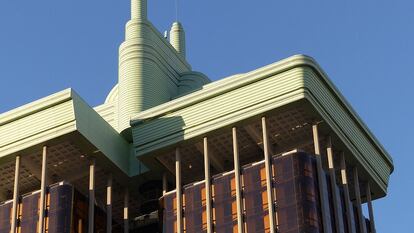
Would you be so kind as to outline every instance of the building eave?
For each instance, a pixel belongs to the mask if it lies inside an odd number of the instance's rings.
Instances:
[[[356,159],[376,181],[385,194],[389,176],[393,169],[393,163],[390,156],[374,136],[316,62],[312,58],[302,55],[297,55],[247,73],[227,78],[204,86],[203,89],[140,113],[134,116],[131,122],[136,156],[143,160],[147,157],[166,147],[192,139],[217,129],[230,126],[238,122],[257,116],[286,105],[303,100],[308,101],[314,109],[341,138]]]
[[[12,155],[30,153],[35,150],[38,150],[40,146],[50,144],[56,141],[69,140],[73,141],[83,148],[86,153],[103,156],[102,160],[107,161],[108,165],[118,169],[126,175],[133,176],[139,173],[134,163],[139,163],[133,156],[131,152],[131,145],[94,110],[89,106],[71,89],[67,89],[62,91],[2,114],[0,116],[0,160],[9,160]]]

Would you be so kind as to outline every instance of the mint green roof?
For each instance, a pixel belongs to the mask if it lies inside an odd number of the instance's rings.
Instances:
[[[213,131],[262,114],[289,104],[304,100],[311,106],[313,111],[325,121],[346,146],[356,160],[379,186],[384,195],[387,188],[389,176],[393,169],[392,159],[382,146],[365,125],[315,61],[309,57],[301,55],[297,55],[247,73],[230,77],[204,86],[201,90],[160,105],[135,115],[131,122],[136,156],[143,161],[149,162],[152,156],[162,149],[206,134]]]
[[[103,165],[111,168],[126,177],[136,176],[148,170],[142,164],[151,166],[157,154],[161,151],[206,135],[216,130],[228,127],[289,105],[300,103],[314,116],[327,124],[331,130],[345,146],[352,159],[375,181],[376,189],[380,191],[380,195],[385,195],[393,165],[392,159],[313,59],[302,55],[297,55],[247,73],[236,75],[211,83],[209,79],[201,73],[193,71],[185,58],[185,33],[180,23],[175,23],[171,31],[171,41],[166,40],[147,19],[146,0],[132,0],[131,18],[126,25],[125,41],[119,47],[119,79],[104,103],[94,109],[89,106],[70,88],[0,115],[0,163],[11,159],[15,154],[29,154],[35,151],[40,151],[40,146],[62,141],[73,141],[85,154],[98,156]]]
[[[130,176],[138,175],[139,162],[134,158],[132,153],[130,144],[114,129],[94,110],[90,107],[71,89],[67,89],[0,115],[0,161],[10,159],[14,154],[29,153],[32,151],[40,151],[39,146],[51,144],[55,141],[62,140],[66,137],[77,143],[83,148],[85,153],[90,154],[100,151],[110,163],[115,165],[124,173]]]

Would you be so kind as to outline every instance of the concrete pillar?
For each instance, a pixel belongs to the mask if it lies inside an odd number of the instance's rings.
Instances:
[[[272,174],[271,155],[269,150],[270,148],[270,144],[268,139],[267,126],[266,118],[262,116],[262,124],[263,142],[263,146],[265,163],[266,177],[267,199],[268,203],[269,219],[270,231],[271,233],[275,233],[276,228],[275,219],[274,202],[272,193],[272,182],[273,178]]]
[[[95,159],[92,159],[90,163],[89,170],[89,202],[88,221],[88,233],[94,233],[94,221],[95,201]]]
[[[232,131],[233,145],[234,165],[235,180],[236,192],[236,197],[237,217],[237,225],[238,233],[243,233],[243,215],[242,210],[243,212],[242,205],[242,198],[241,175],[240,171],[239,152],[238,147],[237,128],[233,126]]]
[[[124,198],[124,210],[123,214],[124,226],[124,233],[128,233],[129,231],[129,192],[128,188],[125,189]]]
[[[312,126],[313,133],[314,147],[316,157],[317,169],[318,179],[319,191],[321,206],[322,220],[324,233],[331,233],[332,231],[331,224],[329,218],[330,215],[329,210],[329,202],[328,198],[325,194],[327,186],[324,172],[322,165],[321,155],[320,150],[320,144],[319,139],[318,128],[317,124],[316,124]]]
[[[181,156],[180,149],[176,147],[176,153],[175,151],[176,159],[176,197],[177,205],[176,203],[177,209],[177,233],[183,233],[183,209],[182,186],[181,167]]]
[[[360,192],[360,188],[358,175],[358,171],[356,167],[353,169],[354,187],[356,202],[357,213],[359,224],[359,232],[362,233],[367,233],[365,221],[365,219],[362,212],[362,204]]]
[[[345,156],[342,152],[340,157],[341,163],[341,167],[340,165],[341,171],[341,178],[343,189],[344,195],[345,209],[347,217],[346,216],[347,222],[348,233],[355,233],[355,227],[352,223],[353,215],[353,210],[351,205],[348,182],[347,174]]]
[[[335,228],[337,233],[344,233],[343,224],[343,220],[342,213],[339,207],[340,207],[341,203],[337,201],[340,200],[339,195],[338,191],[337,193],[336,177],[334,165],[333,152],[331,137],[328,137],[327,154],[328,161],[328,165],[330,180],[331,191],[333,195],[334,218],[335,220]]]
[[[371,232],[369,233],[376,233],[375,223],[373,209],[372,202],[371,191],[370,184],[368,181],[366,185],[366,190],[367,202],[369,214],[370,222]]]
[[[83,223],[82,219],[78,219],[78,232],[76,233],[83,233]]]
[[[164,173],[162,179],[162,185],[163,195],[165,195],[168,191],[168,184],[167,175],[168,174]]]
[[[19,197],[20,169],[21,158],[19,154],[17,157],[16,155],[15,172],[14,184],[13,195],[13,201],[12,212],[11,229],[11,233],[16,233],[17,231],[17,219],[18,215]]]
[[[48,150],[47,145],[43,147],[42,157],[42,161],[41,180],[40,199],[39,201],[40,203],[39,208],[40,206],[39,214],[39,218],[38,231],[36,232],[43,233],[44,233],[45,227],[45,218],[46,200],[45,202],[46,196],[46,185],[47,187],[46,181],[47,173],[46,175],[47,169],[46,171],[47,161],[47,154]]]
[[[112,196],[113,178],[111,173],[108,178],[107,185],[107,196],[106,200],[107,220],[106,232],[111,233],[112,231]]]
[[[207,233],[212,233],[213,231],[212,209],[212,205],[211,186],[210,163],[208,145],[208,141],[207,137],[203,137],[204,153],[204,162],[205,182],[206,203],[207,224]]]

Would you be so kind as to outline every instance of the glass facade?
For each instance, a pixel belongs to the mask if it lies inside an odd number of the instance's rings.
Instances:
[[[236,196],[236,192],[234,172],[230,172],[214,176],[212,180],[212,184],[213,194],[212,196],[214,205],[213,206],[213,218],[214,228],[217,233],[237,232],[237,213]]]
[[[73,197],[73,193],[74,191],[72,186],[66,185],[56,186],[51,188],[48,195],[47,204],[47,226],[46,231],[52,233],[70,233],[72,221],[71,221]]]
[[[177,210],[176,193],[174,192],[170,192],[162,197],[161,200],[161,209],[163,218],[162,221],[162,229],[164,233],[173,233],[177,232],[176,227],[177,229]]]
[[[275,194],[277,206],[276,210],[277,216],[277,220],[279,232],[293,233],[312,232],[320,232],[321,228],[321,219],[318,188],[315,159],[309,155],[302,153],[298,153],[290,156],[276,157],[272,159],[273,167]]]
[[[276,212],[275,221],[279,233],[316,233],[323,232],[322,221],[322,212],[316,161],[315,156],[301,152],[271,158],[272,170],[272,192]],[[88,198],[76,191],[73,186],[65,183],[61,183],[47,188],[46,205],[46,233],[87,233],[88,221]],[[266,185],[266,176],[264,160],[241,167],[241,181],[243,228],[246,233],[259,233],[270,232],[269,207]],[[214,175],[211,180],[212,202],[212,217],[214,232],[221,233],[237,232],[237,216],[236,187],[234,171]],[[204,180],[183,186],[183,230],[187,233],[207,232],[207,223],[205,185]],[[348,203],[351,208],[351,213],[346,213],[344,191],[342,186],[336,185],[334,194],[329,186],[324,190],[327,194],[325,201],[329,202],[328,207],[333,214],[334,205],[338,202],[337,208],[342,215],[339,223],[333,216],[327,220],[332,224],[332,232],[336,233],[335,224],[339,224],[342,233],[361,233],[355,207],[352,201]],[[39,191],[21,197],[18,212],[19,231],[25,233],[36,233],[39,215]],[[177,214],[176,191],[167,192],[160,200],[159,217],[159,230],[165,233],[177,233]],[[0,205],[0,233],[10,233],[12,202],[8,201]],[[106,214],[99,208],[95,206],[95,232],[106,232]],[[157,232],[157,225],[147,228],[150,230],[134,229],[138,232]],[[370,231],[369,220],[365,220],[362,224]],[[324,172],[324,181],[330,184],[330,177]],[[113,232],[122,232],[122,227],[114,228]],[[353,228],[348,230],[348,220]]]
[[[299,152],[288,155],[273,157],[271,161],[272,165],[273,194],[275,202],[277,233],[316,233],[323,232],[322,221],[322,207],[319,192],[319,185],[315,155]],[[241,170],[243,206],[243,226],[246,233],[255,233],[270,232],[265,169],[264,161],[244,165]],[[217,175],[212,178],[212,191],[214,231],[218,233],[237,232],[237,215],[236,194],[234,172],[228,172]],[[184,186],[183,193],[184,205],[183,209],[185,232],[189,233],[206,232],[205,191],[204,182],[198,182]],[[343,194],[343,190],[337,185],[335,190],[338,195],[334,195],[329,184],[324,191],[324,198],[329,202],[328,211],[333,214],[334,197],[336,196],[339,210],[343,217],[338,223],[343,232],[352,232],[359,233],[355,212],[351,212],[353,231],[349,231],[346,226],[347,216]],[[176,197],[174,191],[162,197],[163,209],[163,233],[176,232]],[[336,232],[335,227],[336,221],[332,215],[328,219],[332,228],[332,232]],[[330,181],[328,174],[324,173],[324,178],[327,185]]]
[[[50,186],[47,190],[46,202],[45,231],[47,233],[83,233],[87,232],[88,206],[87,198],[81,195],[79,192],[75,191],[72,185],[60,183],[62,184]],[[36,192],[22,196],[18,211],[18,232],[27,233],[37,233],[38,222],[39,218],[39,202],[40,192]],[[10,233],[11,222],[12,212],[11,214],[12,202],[7,202],[7,203],[0,205],[0,233]],[[96,206],[95,217],[95,232],[105,232],[106,214]]]
[[[12,202],[10,202],[0,205],[0,233],[10,233],[11,223],[11,218]]]
[[[206,204],[205,187],[204,182],[190,185],[184,187],[184,232],[206,232],[207,224]]]
[[[39,192],[23,197],[20,206],[19,216],[20,222],[20,226],[21,232],[34,233],[38,232],[37,231],[37,225],[39,218],[39,196],[40,196]]]
[[[261,164],[248,165],[242,168],[242,180],[243,192],[244,212],[245,218],[246,232],[270,232],[269,224],[268,203],[267,199],[266,182],[266,176],[264,163],[259,163]]]
[[[70,215],[69,221],[71,221],[72,225],[70,233],[88,233],[88,198],[83,195],[71,186],[73,192],[73,203],[71,211],[72,215]],[[106,232],[106,215],[101,208],[95,205],[94,226],[94,233],[102,233]],[[118,231],[121,232],[123,231]]]

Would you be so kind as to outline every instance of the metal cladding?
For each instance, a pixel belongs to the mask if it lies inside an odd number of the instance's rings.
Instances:
[[[26,233],[40,225],[39,232],[71,232],[76,229],[80,232],[106,231],[121,232],[156,232],[158,222],[165,232],[252,232],[358,232],[376,233],[371,201],[386,195],[390,175],[394,169],[392,159],[313,59],[303,55],[297,55],[243,74],[235,75],[207,85],[211,81],[203,74],[192,70],[186,60],[185,33],[181,23],[175,22],[172,26],[169,40],[159,33],[147,18],[147,0],[131,0],[131,19],[126,23],[125,40],[119,47],[119,79],[102,105],[92,108],[70,88],[0,115],[0,168],[5,176],[0,177],[0,200],[14,199],[0,203],[0,233],[21,230]],[[364,201],[368,204],[370,220],[366,220],[361,211]],[[57,186],[47,186],[59,180],[65,180]],[[354,171],[352,178],[347,174],[347,168]],[[174,183],[176,190],[168,191]],[[120,196],[119,188],[126,191]],[[106,206],[101,205],[106,197]],[[107,182],[100,182],[107,176]],[[337,177],[343,180],[339,185]],[[15,180],[10,179],[15,172]]]
[[[180,22],[174,22],[171,28],[170,35],[170,42],[172,45],[177,51],[180,54],[184,57],[186,56],[185,37],[185,32]]]
[[[118,124],[116,128],[120,132],[130,128],[130,120],[133,115],[148,109],[169,101],[177,96],[182,92],[179,87],[184,85],[187,89],[194,90],[209,82],[208,78],[197,73],[192,73],[190,65],[185,61],[185,45],[184,32],[182,26],[178,23],[174,23],[171,33],[173,46],[163,37],[147,19],[147,0],[131,0],[131,18],[126,25],[126,33],[125,40],[121,45],[119,49],[119,78],[117,90],[117,105],[114,109]],[[196,78],[194,82],[188,81],[189,73]],[[181,85],[181,77],[184,75],[185,84]]]
[[[312,111],[317,113],[347,147],[352,155],[362,166],[379,187],[382,196],[386,194],[390,174],[393,170],[393,163],[390,156],[375,138],[346,101],[319,66],[312,58],[302,55],[296,55],[275,63],[241,75],[233,76],[206,85],[200,90],[138,114],[132,120],[132,134],[134,143],[135,153],[138,158],[143,157],[163,148],[174,145],[184,139],[189,140],[219,129],[253,118],[267,112],[301,101],[305,101]]]
[[[143,20],[147,19],[147,0],[131,0],[131,19],[139,19]]]
[[[146,103],[143,103],[143,94],[144,84],[143,76],[147,73],[145,63],[149,61],[144,61],[144,45],[147,39],[144,32],[147,28],[146,15],[146,0],[131,0],[131,19],[126,26],[126,37],[119,50],[119,74],[118,119],[118,128],[121,132],[124,129],[129,128],[129,122],[131,114],[139,112],[145,108]],[[150,88],[144,88],[147,90]]]

